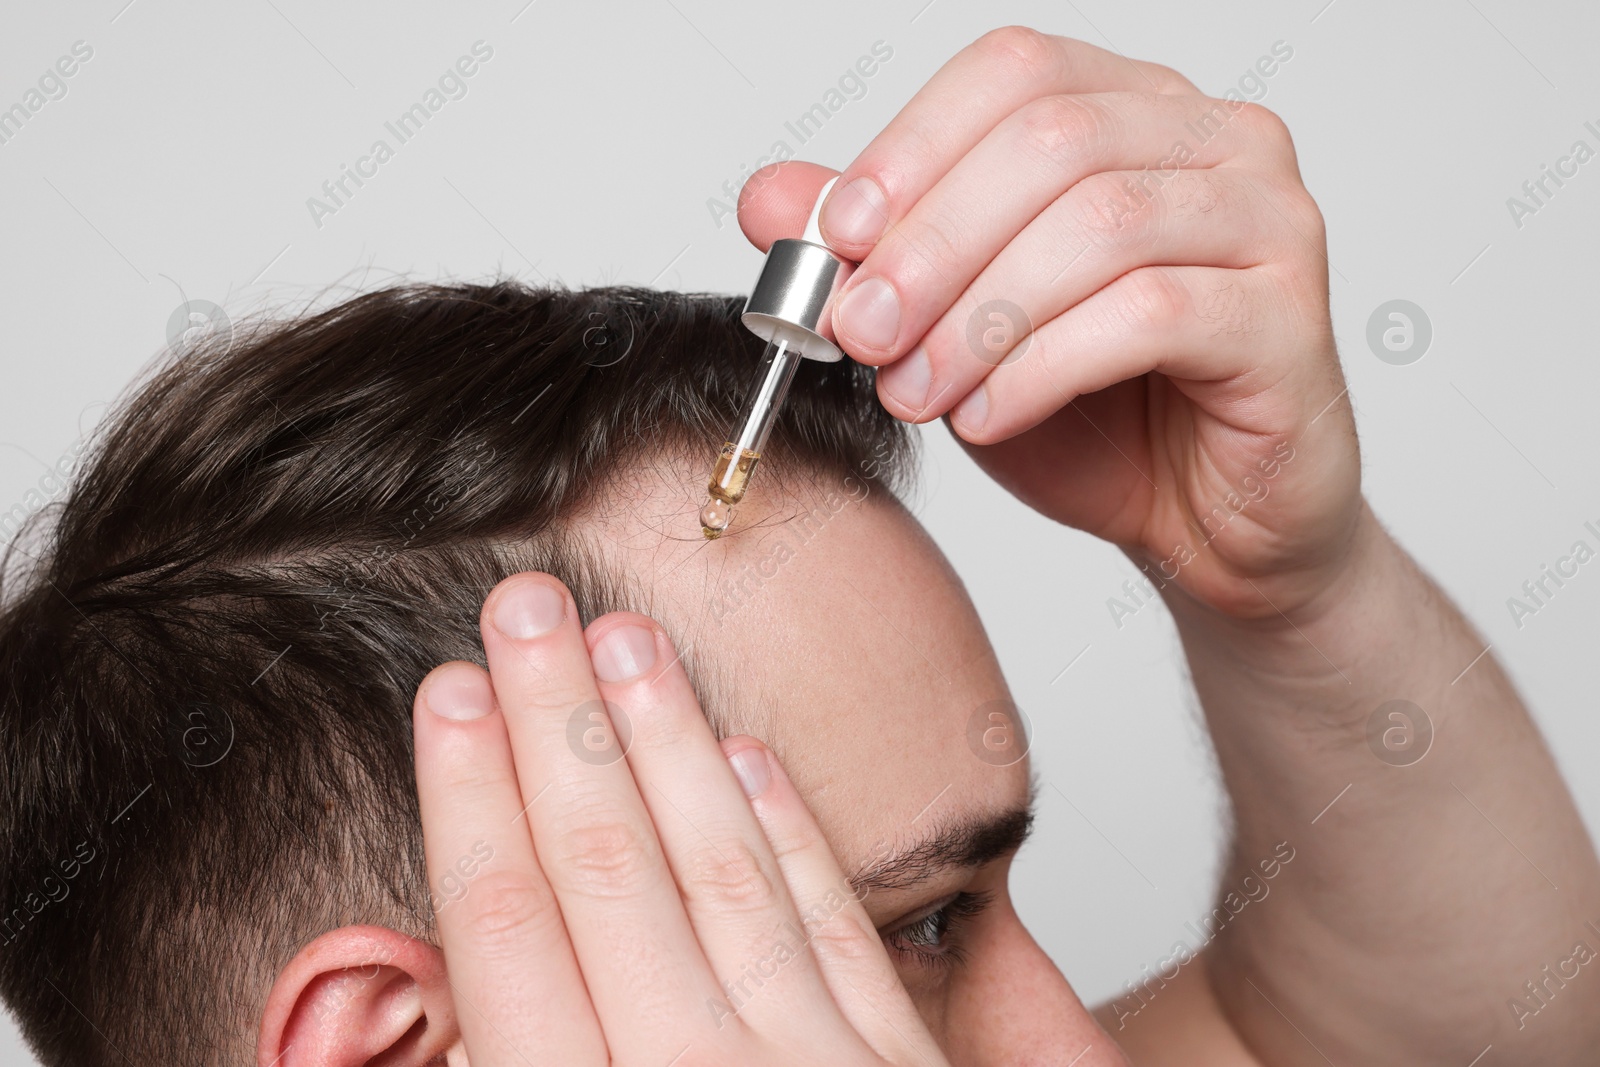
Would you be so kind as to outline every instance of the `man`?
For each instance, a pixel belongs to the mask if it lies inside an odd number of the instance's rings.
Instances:
[[[1358,454],[1328,322],[1320,224],[1280,124],[1260,109],[1207,100],[1173,72],[1015,28],[989,34],[950,62],[842,176],[822,221],[832,243],[863,262],[833,315],[842,344],[877,380],[853,363],[806,367],[730,535],[708,545],[695,524],[705,470],[755,355],[731,301],[620,290],[531,294],[512,285],[388,290],[191,355],[149,382],[112,424],[63,513],[0,624],[5,804],[3,991],[48,1063],[875,1063],[1038,1064],[1581,1063],[1597,1043],[1599,984],[1586,980],[1600,898],[1595,855],[1535,729],[1482,641],[1380,527],[1360,498]],[[1028,783],[1003,678],[958,579],[889,491],[906,472],[904,440],[885,412],[914,421],[946,416],[982,467],[1044,514],[1109,539],[1144,566],[1176,618],[1236,812],[1216,939],[1092,1016],[1017,921],[1005,872],[1027,829]],[[790,232],[827,173],[795,164],[751,189],[740,218],[758,245]],[[1431,751],[1405,768],[1378,759],[1367,738],[1373,713],[1400,698],[1436,711]],[[972,311],[1006,299],[1032,325],[992,347],[966,344]],[[1240,911],[1267,878],[1276,904]],[[1483,815],[1519,828],[1513,848]]]

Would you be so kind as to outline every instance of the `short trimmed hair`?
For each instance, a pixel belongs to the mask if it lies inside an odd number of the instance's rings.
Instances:
[[[0,991],[47,1065],[251,1063],[254,1028],[276,973],[311,939],[344,924],[375,923],[431,940],[432,922],[414,780],[410,710],[420,679],[445,660],[484,661],[477,623],[483,596],[504,577],[525,569],[549,570],[570,586],[584,619],[633,604],[637,583],[605,565],[567,516],[615,472],[677,446],[713,457],[748,388],[762,345],[740,325],[741,298],[617,287],[571,291],[503,281],[483,285],[397,285],[301,317],[257,319],[166,358],[101,427],[65,501],[23,532],[5,558],[0,644]],[[848,361],[801,366],[762,470],[852,475],[902,492],[914,466],[912,436],[875,401],[872,369]]]

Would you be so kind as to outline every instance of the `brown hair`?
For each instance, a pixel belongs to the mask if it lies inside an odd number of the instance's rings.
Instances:
[[[667,444],[689,444],[713,456],[746,388],[761,345],[738,324],[739,298],[608,287],[575,292],[501,283],[406,286],[372,292],[305,318],[260,321],[169,360],[107,420],[56,520],[16,544],[35,564],[6,584],[0,634],[0,989],[45,1064],[244,1063],[264,993],[284,962],[325,929],[373,921],[425,938],[432,929],[412,771],[410,704],[421,677],[446,659],[483,660],[475,625],[483,595],[507,574],[535,567],[563,577],[587,619],[628,603],[630,580],[604,567],[557,518],[587,497],[595,477]],[[803,365],[768,450],[796,469],[886,478],[899,489],[910,469],[909,435],[874,400],[872,371],[849,362]]]

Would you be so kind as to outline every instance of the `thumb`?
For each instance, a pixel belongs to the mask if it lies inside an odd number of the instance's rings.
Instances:
[[[800,237],[819,190],[825,183],[840,172],[806,161],[789,161],[764,167],[752,174],[741,189],[737,209],[738,223],[746,236],[761,252],[766,252],[776,239]]]

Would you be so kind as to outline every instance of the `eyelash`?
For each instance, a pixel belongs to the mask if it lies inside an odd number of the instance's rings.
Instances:
[[[961,934],[966,924],[990,905],[994,894],[987,892],[959,892],[941,906],[918,919],[883,935],[884,943],[894,956],[907,959],[923,967],[947,969],[958,965],[966,959],[961,942]],[[930,947],[928,942],[945,941],[944,945]],[[923,940],[920,944],[908,941],[911,936]]]

